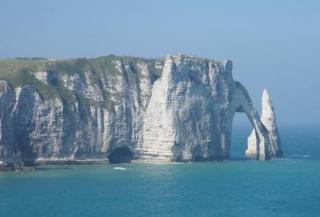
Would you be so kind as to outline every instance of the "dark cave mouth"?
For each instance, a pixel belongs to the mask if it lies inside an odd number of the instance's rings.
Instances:
[[[132,151],[126,146],[122,147],[118,147],[111,151],[109,155],[107,156],[110,163],[113,164],[126,163],[130,163],[132,161],[133,157],[134,156]]]

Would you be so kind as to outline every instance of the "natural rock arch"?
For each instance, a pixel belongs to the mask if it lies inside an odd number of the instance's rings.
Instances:
[[[235,90],[233,91],[232,98],[227,114],[224,120],[224,126],[222,129],[221,137],[222,137],[221,141],[224,153],[223,152],[224,158],[229,158],[230,155],[232,128],[234,117],[237,113],[245,113],[251,125],[254,130],[256,141],[254,145],[252,144],[248,147],[246,151],[246,155],[248,158],[260,160],[267,160],[271,158],[270,151],[270,144],[268,131],[262,123],[260,119],[259,115],[250,98],[246,90],[239,82],[235,82]]]
[[[238,82],[236,82],[237,89],[234,93],[234,101],[231,105],[230,114],[226,121],[226,135],[222,134],[222,136],[229,139],[225,142],[227,147],[226,156],[229,157],[230,151],[232,129],[233,121],[234,117],[237,112],[245,113],[253,129],[250,136],[248,138],[248,144],[247,149],[245,154],[249,158],[259,160],[267,160],[278,157],[282,156],[281,144],[280,137],[278,131],[274,109],[268,93],[266,89],[263,91],[262,100],[262,113],[260,118],[258,113],[251,100],[245,88]]]
[[[246,114],[254,130],[254,135],[255,141],[250,143],[246,152],[246,156],[259,160],[267,160],[277,156],[274,152],[278,151],[270,146],[278,146],[277,142],[272,143],[270,133],[263,124],[245,88],[238,82],[233,80],[232,71],[232,62],[228,60],[223,65],[218,62],[206,59],[199,62],[197,58],[178,55],[179,56],[166,56],[161,77],[154,83],[150,100],[145,112],[144,119],[144,124],[142,136],[143,140],[138,145],[137,149],[141,158],[160,159],[176,161],[192,161],[222,159],[226,159],[230,157],[231,134],[233,118],[236,112],[242,112]]]

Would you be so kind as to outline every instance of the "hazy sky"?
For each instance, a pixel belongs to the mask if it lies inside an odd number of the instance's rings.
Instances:
[[[148,57],[159,57],[169,53],[183,53],[215,58],[221,60],[228,58],[234,61],[234,78],[241,81],[247,88],[256,105],[260,110],[260,98],[263,88],[268,88],[276,110],[280,124],[320,124],[320,92],[319,88],[320,70],[320,1],[316,0],[296,1],[282,0],[266,1],[222,0],[218,1],[208,0],[189,1],[185,0],[112,0],[68,0],[0,0],[0,58],[41,56],[58,58],[79,57],[85,56],[89,57],[112,54]]]

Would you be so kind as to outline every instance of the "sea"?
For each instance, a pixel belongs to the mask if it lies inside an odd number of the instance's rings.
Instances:
[[[109,164],[87,165],[42,166],[30,171],[0,172],[0,217],[320,217],[320,127],[314,126],[305,126],[293,127],[288,126],[279,128],[283,145],[284,158],[268,161],[245,160],[244,154],[246,138],[251,131],[246,128],[235,129],[232,138],[232,146],[231,159],[218,162],[181,163],[137,163],[113,165]]]

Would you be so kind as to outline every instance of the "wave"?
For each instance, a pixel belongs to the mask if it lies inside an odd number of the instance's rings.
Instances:
[[[303,154],[294,154],[292,155],[287,156],[290,158],[311,158],[312,156],[311,155]]]
[[[295,159],[290,159],[290,157],[286,158],[282,158],[284,157],[280,158],[276,158],[272,160],[275,161],[291,161]]]
[[[123,167],[113,167],[114,170],[118,170],[125,171],[127,169]]]

